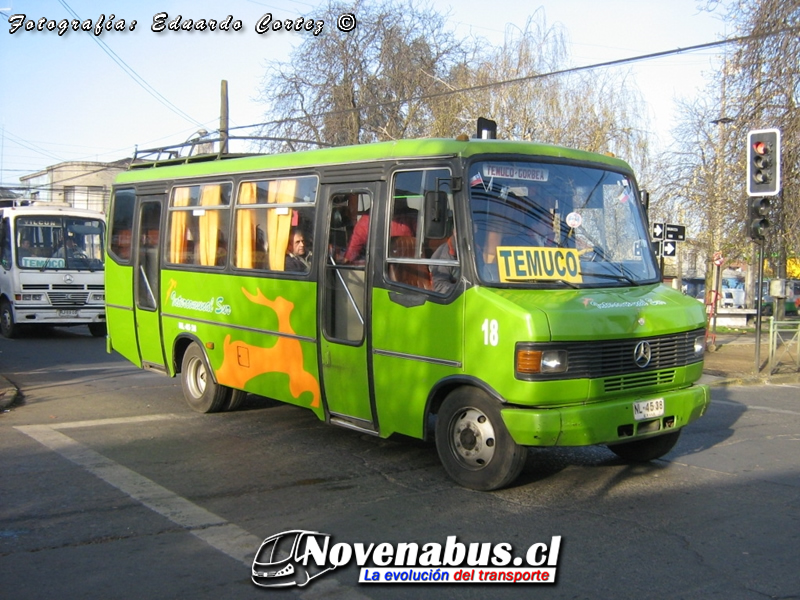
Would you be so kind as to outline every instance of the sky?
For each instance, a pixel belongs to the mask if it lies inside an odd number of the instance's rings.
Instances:
[[[324,2],[293,0],[104,0],[103,4],[87,0],[0,0],[0,187],[20,186],[19,178],[64,161],[113,161],[133,156],[134,150],[181,143],[201,129],[212,131],[219,127],[221,80],[227,80],[231,127],[261,123],[267,107],[258,100],[259,89],[270,61],[287,61],[293,48],[314,35],[306,31],[257,33],[257,24],[269,13],[273,19],[318,19]],[[548,24],[561,26],[567,35],[571,66],[582,66],[718,41],[729,34],[719,15],[698,10],[698,0],[460,0],[431,0],[431,7],[447,16],[450,27],[460,36],[476,35],[498,45],[508,27],[523,27],[529,16],[542,6]],[[668,144],[675,117],[675,99],[692,97],[707,84],[705,79],[718,63],[718,50],[703,50],[620,66],[643,97],[656,146]],[[238,31],[153,31],[157,14],[166,13],[164,24],[176,18],[224,21],[229,15],[242,24]],[[74,20],[74,14],[96,26],[101,16],[123,31],[102,29],[100,35],[78,31],[26,30],[25,22]],[[15,15],[26,15],[21,27],[11,34]],[[337,23],[324,23],[323,32]]]

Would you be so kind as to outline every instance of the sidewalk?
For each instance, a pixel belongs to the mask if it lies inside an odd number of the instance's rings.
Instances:
[[[769,340],[767,335],[762,335],[759,360],[761,369],[756,371],[755,356],[755,333],[743,333],[739,334],[717,334],[716,339],[715,350],[706,350],[703,375],[700,382],[715,385],[725,385],[768,382],[800,382],[800,374],[788,356],[784,356],[775,373],[770,375],[768,367],[769,353]]]

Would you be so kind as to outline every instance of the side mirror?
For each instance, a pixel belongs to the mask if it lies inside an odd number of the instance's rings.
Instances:
[[[447,235],[447,193],[443,191],[429,191],[425,193],[424,202],[424,223],[425,227],[424,231],[426,239],[444,239]]]
[[[649,192],[645,190],[641,190],[640,193],[641,198],[641,202],[645,210],[645,212],[649,212],[650,196]]]

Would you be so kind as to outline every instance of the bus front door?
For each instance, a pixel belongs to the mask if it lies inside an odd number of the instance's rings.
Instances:
[[[375,184],[367,184],[354,188],[333,190],[330,195],[330,212],[328,221],[327,250],[320,289],[321,323],[322,334],[320,344],[323,387],[331,422],[360,430],[373,431],[377,429],[371,400],[369,374],[367,287],[369,283],[366,250],[369,246],[369,210],[376,192]]]
[[[143,367],[162,371],[167,370],[161,340],[159,288],[159,238],[162,197],[160,195],[156,201],[144,199],[139,205],[138,234],[134,264],[134,288],[135,300],[134,307],[137,341]]]

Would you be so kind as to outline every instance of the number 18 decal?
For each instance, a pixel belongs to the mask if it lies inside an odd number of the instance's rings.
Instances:
[[[485,319],[481,328],[484,335],[484,345],[497,346],[499,341],[499,325],[497,320],[493,320]]]

